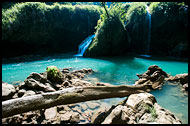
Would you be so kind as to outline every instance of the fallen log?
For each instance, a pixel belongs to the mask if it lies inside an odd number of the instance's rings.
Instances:
[[[113,86],[105,86],[85,87],[77,87],[67,88],[63,90],[47,93],[18,98],[5,101],[2,102],[2,118],[3,118],[7,117],[26,112],[31,111],[49,108],[55,106],[59,105],[63,105],[75,103],[88,101],[93,100],[104,99],[108,98],[123,97],[130,96],[128,95],[136,93],[149,92],[151,88],[152,89],[151,85],[139,85],[131,86],[127,85]]]

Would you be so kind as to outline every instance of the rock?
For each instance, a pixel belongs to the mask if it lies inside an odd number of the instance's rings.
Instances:
[[[33,79],[40,82],[41,83],[50,83],[44,75],[34,72],[33,72],[26,78],[29,79]]]
[[[69,73],[69,69],[65,69],[65,68],[60,72],[65,73]]]
[[[47,74],[47,79],[49,80],[53,83],[62,83],[64,78],[62,71],[61,73],[60,70],[55,66],[49,66],[46,68]]]
[[[79,113],[71,111],[68,111],[64,114],[60,114],[60,117],[61,123],[69,122],[72,123],[78,123],[80,121],[80,117]]]
[[[182,122],[168,110],[164,109],[159,105],[156,103],[155,102],[154,106],[156,110],[157,118],[156,117],[155,122],[159,123],[160,124],[181,124]]]
[[[72,79],[72,75],[71,74],[67,74],[66,77],[69,81],[70,80]]]
[[[154,89],[161,88],[164,82],[165,77],[169,77],[170,76],[159,67],[157,65],[153,65],[151,66],[150,66],[146,72],[142,74],[137,74],[137,75],[139,78],[140,79],[135,82],[135,85],[144,84],[148,84],[152,85],[153,90]]]
[[[81,104],[82,111],[88,110],[87,109],[88,107],[86,103],[82,103],[84,104]]]
[[[188,73],[183,73],[185,74],[178,74],[175,76],[171,76],[168,78],[165,79],[168,81],[176,81],[181,83],[182,85],[188,83]]]
[[[102,107],[100,108],[96,111],[94,113],[91,118],[91,123],[96,124],[101,124],[105,119],[108,115],[109,111],[112,110],[110,107]]]
[[[83,113],[81,111],[81,107],[79,106],[75,106],[75,107],[71,109],[76,112]]]
[[[45,119],[54,119],[56,117],[57,113],[57,107],[52,107],[50,108],[45,110],[44,115],[45,115]]]
[[[25,94],[26,90],[22,89],[18,91],[18,97],[21,97]]]
[[[84,87],[89,86],[95,86],[90,82],[78,79],[72,79],[71,82],[72,80],[72,85],[75,86],[84,86],[82,87],[86,86]]]
[[[123,104],[117,104],[116,106],[112,106],[108,111],[103,110],[104,112],[103,114],[100,110],[98,113],[96,111],[92,117],[92,123],[111,124],[147,124],[151,123],[162,124],[181,124],[181,121],[176,117],[169,111],[165,109],[158,105],[155,98],[152,94],[148,93],[141,93],[137,94],[133,94],[131,95],[126,99],[124,100]]]
[[[72,123],[76,123],[80,122],[80,117],[79,113],[76,113],[76,112],[72,114],[70,121]]]
[[[98,82],[97,81],[96,86],[113,86],[111,84],[107,83]]]
[[[187,92],[188,90],[188,83],[187,83],[183,85],[183,87]]]
[[[70,83],[67,81],[65,81],[61,84],[66,87],[70,86]]]
[[[126,104],[134,108],[135,109],[136,109],[140,106],[138,105],[143,103],[153,105],[155,102],[156,104],[156,99],[155,98],[152,94],[148,93],[141,93],[137,94],[133,94],[128,97]]]
[[[29,91],[26,91],[24,95],[21,97],[24,97],[33,95],[37,94],[33,91],[31,90],[27,90]]]
[[[141,119],[137,122],[140,124],[146,124],[150,122],[152,122],[153,119],[151,115],[152,114],[146,113],[140,118]]]
[[[2,100],[7,100],[12,98],[16,91],[15,87],[13,85],[6,83],[2,83]]]
[[[101,106],[100,105],[100,104],[93,102],[90,101],[86,102],[86,103],[88,107],[88,108],[93,110]]]
[[[93,71],[91,68],[87,69],[85,68],[81,69],[85,72],[83,73],[92,73]]]
[[[47,83],[43,84],[38,81],[31,78],[29,79],[27,79],[24,81],[27,88],[32,89],[43,91],[48,92],[56,91],[54,88],[53,89],[49,83]]]
[[[70,121],[72,113],[68,111],[69,112],[67,112],[64,114],[60,114],[60,117],[61,123]]]
[[[150,75],[152,74],[156,71],[160,72],[162,76],[163,75],[166,77],[168,77],[168,74],[159,67],[157,65],[153,65],[148,68],[149,72],[150,73],[146,73]]]
[[[68,111],[60,110],[62,111],[59,111],[60,114],[64,114]]]

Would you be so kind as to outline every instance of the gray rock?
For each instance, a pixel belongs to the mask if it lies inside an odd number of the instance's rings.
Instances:
[[[72,113],[68,111],[69,112],[67,112],[64,114],[60,114],[60,121],[63,122],[69,122],[71,118]]]
[[[183,73],[185,74],[178,74],[174,76],[169,76],[171,77],[165,79],[168,81],[176,81],[181,83],[182,85],[188,83],[188,73]]]
[[[7,100],[12,98],[16,91],[15,87],[13,85],[6,83],[2,83],[2,100]]]
[[[56,117],[57,113],[57,107],[52,107],[47,109],[46,109],[44,113],[45,117],[45,119],[54,119]]]
[[[167,124],[181,124],[181,121],[169,111],[165,109],[158,105],[155,98],[152,94],[148,93],[141,93],[137,94],[133,94],[128,97],[128,99],[124,100],[123,104],[119,104],[109,109],[109,111],[105,111],[104,113],[100,112],[95,112],[93,116],[92,117],[92,123],[112,124],[146,124],[150,123]]]
[[[26,79],[25,82],[26,87],[30,89],[33,89],[47,92],[51,92],[56,91],[54,88],[53,89],[49,83],[47,83],[43,84],[38,81],[35,80],[31,78],[30,79]]]
[[[70,122],[72,123],[76,123],[80,122],[80,117],[79,113],[74,112],[71,116]]]
[[[25,94],[26,90],[22,89],[18,91],[18,97],[21,97]]]
[[[187,83],[183,85],[183,87],[187,92],[188,90],[188,83]]]
[[[33,95],[37,94],[33,91],[31,90],[27,90],[29,91],[26,91],[24,95],[21,97],[24,97]]]

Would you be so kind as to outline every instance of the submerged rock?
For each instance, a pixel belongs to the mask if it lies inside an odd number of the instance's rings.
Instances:
[[[12,98],[16,91],[15,87],[13,85],[6,83],[2,83],[2,100],[7,100]]]
[[[157,103],[155,98],[152,94],[148,93],[141,93],[137,94],[133,94],[128,97],[128,99],[124,100],[123,104],[119,104],[115,106],[112,106],[109,110],[104,108],[102,109],[101,107],[92,117],[92,123],[111,124],[147,124],[151,123],[162,124],[181,124],[181,121],[176,117],[169,111],[163,108]]]

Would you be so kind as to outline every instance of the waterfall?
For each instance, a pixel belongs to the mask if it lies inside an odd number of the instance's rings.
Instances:
[[[149,53],[150,46],[151,34],[151,15],[149,11],[149,7],[146,5],[147,14],[148,20],[148,27],[147,40],[146,44],[145,53],[147,56]]]
[[[79,46],[78,54],[74,55],[77,56],[83,56],[83,55],[85,51],[89,46],[91,44],[92,40],[95,36],[95,34],[88,36]]]

